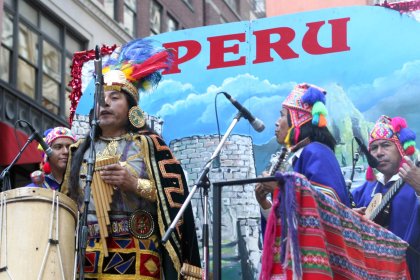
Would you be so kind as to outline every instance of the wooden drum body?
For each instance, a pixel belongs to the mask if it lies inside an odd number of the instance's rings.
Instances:
[[[55,191],[39,188],[25,187],[7,191],[0,193],[0,280],[5,279],[74,279],[76,231],[78,213],[76,204],[70,198],[63,194]]]

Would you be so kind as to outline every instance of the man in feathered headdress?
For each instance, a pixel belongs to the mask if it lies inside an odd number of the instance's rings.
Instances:
[[[108,228],[109,237],[103,237],[98,225],[97,202],[90,198],[88,218],[89,239],[86,257],[85,278],[112,279],[178,279],[183,263],[200,266],[200,260],[191,205],[187,207],[174,232],[165,244],[161,244],[161,238],[175,217],[188,194],[188,188],[182,168],[162,139],[147,126],[144,114],[139,105],[139,90],[145,90],[156,85],[161,77],[160,71],[169,67],[170,54],[167,50],[154,47],[149,40],[136,40],[115,50],[103,69],[105,99],[99,110],[99,128],[94,138],[97,166],[99,162],[117,161],[94,172],[99,172],[101,180],[114,188],[109,214],[111,224]],[[88,157],[90,142],[88,138],[71,147],[71,163],[65,175],[68,185],[67,194],[82,206],[86,165],[85,161]]]
[[[408,128],[405,119],[398,117],[391,118],[387,116],[381,116],[371,131],[369,138],[369,149],[371,153],[379,162],[377,169],[378,173],[374,174],[373,169],[369,167],[367,174],[367,180],[364,184],[353,191],[353,196],[357,207],[362,208],[356,210],[363,215],[365,209],[377,194],[382,194],[382,195],[394,193],[394,196],[389,196],[390,201],[377,217],[382,219],[375,220],[383,226],[387,227],[390,231],[409,243],[410,246],[407,252],[407,261],[412,279],[420,279],[420,199],[414,188],[407,183],[401,184],[397,181],[401,178],[398,174],[400,168],[405,162],[404,156],[414,155],[415,149],[415,141],[416,135],[412,130]]]

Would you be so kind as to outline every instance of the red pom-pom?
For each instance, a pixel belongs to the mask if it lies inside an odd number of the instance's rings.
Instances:
[[[394,129],[394,131],[398,133],[402,128],[406,128],[407,126],[406,120],[404,118],[400,117],[395,117],[391,119],[391,124]]]
[[[51,172],[51,167],[49,163],[50,162],[46,162],[43,166],[42,168],[45,174],[50,174]]]
[[[414,146],[410,146],[405,150],[405,154],[409,156],[413,155],[415,151],[415,147]]]
[[[376,179],[376,177],[374,173],[372,168],[370,166],[367,168],[366,175],[366,180],[369,181],[375,181]]]

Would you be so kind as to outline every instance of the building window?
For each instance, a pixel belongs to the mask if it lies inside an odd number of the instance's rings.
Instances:
[[[59,86],[61,78],[61,60],[61,54],[59,50],[47,42],[45,40],[43,43],[43,67],[42,90],[42,102],[43,106],[53,113],[58,114],[59,112],[60,101],[59,98]]]
[[[178,22],[169,15],[168,14],[167,30],[165,31],[170,32],[175,31],[179,29],[179,27]]]
[[[136,13],[136,1],[134,0],[125,0],[124,3],[124,13],[123,24],[126,31],[133,37],[135,37],[135,33]]]
[[[1,53],[0,79],[10,83],[15,80],[11,86],[34,100],[52,113],[65,117],[69,117],[68,95],[70,90],[67,86],[70,79],[70,63],[74,52],[84,49],[83,42],[68,30],[66,26],[51,19],[43,11],[23,0],[18,0],[15,6],[9,5],[5,1],[4,6],[3,29],[1,47]],[[14,52],[17,52],[17,61],[13,63]],[[19,15],[18,20],[14,22],[15,15]],[[17,30],[17,34],[13,34],[13,30]],[[13,46],[13,42],[17,42],[17,46]],[[16,24],[17,28],[12,27]]]
[[[226,3],[235,11],[239,11],[239,1],[237,0],[225,0]]]
[[[10,69],[11,57],[13,46],[13,16],[5,11],[3,18],[2,27],[3,27],[0,54],[0,78],[5,81],[10,83]]]
[[[150,18],[151,34],[159,34],[161,31],[161,20],[162,8],[159,4],[154,1],[151,2],[150,11]]]
[[[103,0],[103,5],[105,13],[109,15],[112,19],[115,19],[115,1],[113,0]]]
[[[192,7],[193,5],[193,0],[182,0]]]
[[[19,24],[18,47],[18,55],[17,84],[17,88],[25,94],[30,97],[35,99],[36,79],[36,74],[38,67],[38,34],[34,32],[31,28],[22,23]]]

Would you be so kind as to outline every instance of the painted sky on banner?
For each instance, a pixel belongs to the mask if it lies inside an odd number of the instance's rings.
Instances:
[[[296,83],[305,82],[316,84],[328,90],[327,99],[338,88],[346,93],[357,109],[362,112],[367,120],[374,121],[383,113],[391,116],[400,115],[407,118],[409,125],[420,134],[420,124],[413,127],[418,118],[418,110],[420,89],[420,23],[409,17],[396,11],[380,7],[364,6],[357,7],[328,9],[256,20],[249,22],[240,22],[189,29],[158,35],[151,37],[162,44],[187,40],[194,40],[200,43],[201,51],[197,56],[179,66],[181,73],[165,75],[159,85],[152,93],[142,94],[140,104],[147,113],[160,117],[164,120],[163,137],[168,141],[194,135],[204,135],[217,133],[214,105],[216,93],[226,91],[265,123],[266,129],[261,133],[255,132],[245,120],[241,120],[232,133],[251,135],[256,144],[265,143],[273,137],[275,121],[278,117],[282,101]],[[253,32],[285,26],[294,30],[295,37],[289,46],[299,57],[284,60],[275,52],[271,50],[272,62],[254,64],[256,44]],[[321,46],[328,47],[332,45],[332,27],[327,21],[348,18],[345,37],[350,50],[317,55],[307,53],[302,46],[302,41],[308,29],[307,23],[324,22],[318,33],[318,41]],[[225,55],[225,61],[236,60],[243,56],[247,57],[245,65],[206,70],[210,60],[210,41],[212,37],[240,33],[245,33],[246,41],[226,40],[225,47],[239,45],[239,54],[230,53]],[[227,129],[237,111],[221,94],[217,99],[218,114],[222,133]],[[85,93],[75,113],[87,114],[91,98],[89,93]],[[273,35],[272,40],[280,39]]]

